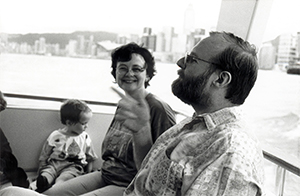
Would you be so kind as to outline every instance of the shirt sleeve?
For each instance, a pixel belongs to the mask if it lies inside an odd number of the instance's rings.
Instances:
[[[188,189],[184,195],[211,195],[218,196],[216,195],[229,196],[233,195],[246,196],[258,196],[263,195],[259,192],[259,188],[254,184],[245,180],[243,176],[235,171],[231,170],[228,168],[224,168],[223,171],[213,170],[209,171],[205,171],[205,175],[199,175],[198,177]],[[221,175],[219,178],[218,176],[221,171]]]
[[[46,140],[46,142],[44,144],[40,154],[39,161],[39,170],[43,168],[43,167],[47,165],[47,162],[49,158],[53,151],[54,146],[52,146],[50,145],[48,140]]]

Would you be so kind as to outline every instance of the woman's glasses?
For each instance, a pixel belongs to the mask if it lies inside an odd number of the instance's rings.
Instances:
[[[116,68],[118,69],[117,70],[119,74],[123,75],[127,74],[130,70],[135,74],[137,75],[144,71],[146,68],[144,67],[145,68],[137,66],[130,69],[129,70],[127,66],[120,66]]]

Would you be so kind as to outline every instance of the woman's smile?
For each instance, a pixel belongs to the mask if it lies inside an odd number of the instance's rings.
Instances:
[[[137,81],[137,79],[133,79],[125,78],[127,79],[123,79],[121,80],[125,83],[131,84]]]

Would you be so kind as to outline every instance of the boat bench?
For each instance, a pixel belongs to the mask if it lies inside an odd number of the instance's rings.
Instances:
[[[31,181],[35,179],[39,163],[38,159],[43,145],[50,133],[55,130],[63,127],[60,121],[59,110],[40,109],[20,108],[8,108],[0,113],[0,125],[11,146],[13,153],[17,159],[19,166],[25,170]],[[99,113],[93,112],[93,116],[88,125],[87,131],[91,138],[96,152],[99,158],[94,163],[93,169],[101,168],[102,163],[101,154],[101,147],[104,137],[113,117],[113,113]]]

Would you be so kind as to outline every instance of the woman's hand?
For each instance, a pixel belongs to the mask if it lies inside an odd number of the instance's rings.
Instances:
[[[132,132],[133,138],[133,145],[134,159],[137,169],[140,169],[141,163],[153,144],[151,133],[150,117],[150,113],[148,104],[145,99],[141,94],[139,98],[135,99],[126,94],[126,96],[120,92],[116,89],[112,87],[112,89],[122,98],[119,102],[118,109],[116,112],[115,119],[123,122],[122,126],[126,127],[126,128]]]
[[[116,119],[123,122],[122,126],[126,127],[127,128],[134,133],[136,133],[149,123],[150,119],[150,114],[149,107],[145,99],[142,95],[136,99],[133,98],[128,95],[126,95],[122,94],[119,90],[113,87],[112,88],[121,98],[121,99],[118,104],[118,108],[116,112]]]

